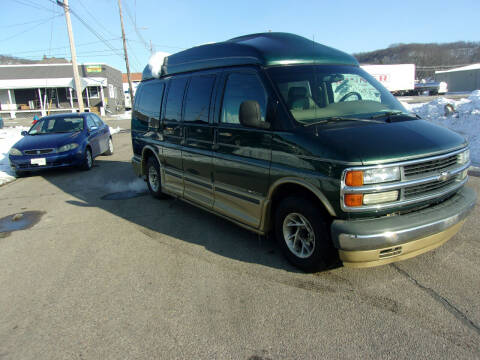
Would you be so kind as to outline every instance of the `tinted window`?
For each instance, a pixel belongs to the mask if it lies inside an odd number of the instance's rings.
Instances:
[[[153,118],[158,120],[160,116],[160,110],[163,91],[164,83],[156,82],[152,83],[148,83],[143,86],[142,95],[138,103],[137,110],[143,117],[148,118]]]
[[[261,120],[265,122],[265,112],[267,100],[266,93],[259,79],[255,74],[241,73],[231,73],[228,78],[225,89],[222,110],[222,123],[239,124],[239,110],[242,102],[248,100],[254,100],[259,103],[261,111]]]
[[[89,129],[92,129],[93,127],[97,127],[97,126],[94,121],[91,115],[88,115],[87,118],[87,125]]]
[[[160,111],[164,87],[164,83],[156,81],[154,82],[148,82],[141,85],[138,89],[135,97],[132,118],[132,128],[137,130],[144,131],[148,130],[149,125],[154,128],[157,128],[159,123]]]
[[[170,83],[170,87],[168,93],[165,114],[165,120],[172,121],[181,121],[181,110],[183,97],[186,84],[187,80],[186,78],[181,78],[179,79],[172,79]]]
[[[36,134],[59,133],[64,132],[75,132],[83,130],[83,117],[56,117],[54,118],[43,118],[34,125],[32,127],[29,131],[29,134],[33,135]]]
[[[197,77],[193,77],[190,82],[188,88],[185,102],[184,121],[189,122],[193,122],[208,123],[210,102],[212,92],[215,80],[215,76],[199,76]]]
[[[104,124],[102,120],[96,115],[93,114],[91,115],[93,119],[96,124],[96,126],[100,128],[101,126],[102,128]]]

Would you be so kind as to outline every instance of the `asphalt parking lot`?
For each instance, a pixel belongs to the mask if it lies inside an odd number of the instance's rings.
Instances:
[[[135,178],[130,165],[131,142],[128,130],[114,135],[115,155],[98,158],[92,171],[51,171],[20,179],[0,188],[0,218],[22,213],[34,222],[25,230],[0,233],[0,359],[217,359],[420,358],[479,359],[480,353],[480,206],[476,207],[459,234],[438,249],[413,259],[381,267],[360,270],[340,268],[316,274],[305,274],[288,265],[271,240],[261,238],[226,221],[176,200],[156,200],[147,195],[145,183]],[[480,177],[471,176],[468,184],[480,192]],[[109,126],[129,129],[128,121],[113,121]]]

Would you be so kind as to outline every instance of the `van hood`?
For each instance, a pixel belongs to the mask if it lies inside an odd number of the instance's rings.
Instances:
[[[458,149],[466,146],[467,142],[464,137],[448,129],[423,120],[406,121],[387,123],[378,123],[348,122],[336,124],[332,126],[319,125],[305,128],[310,132],[310,141],[314,137],[317,145],[315,150],[311,149],[314,155],[324,158],[334,158],[343,162],[362,163],[363,165],[376,164],[418,158]],[[328,153],[324,152],[328,149]]]

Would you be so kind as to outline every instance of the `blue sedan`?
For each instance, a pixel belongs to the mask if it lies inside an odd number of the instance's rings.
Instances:
[[[22,132],[23,138],[13,145],[9,152],[10,165],[18,177],[27,172],[45,169],[76,166],[86,170],[92,169],[95,157],[103,154],[108,155],[113,154],[113,144],[109,128],[95,113],[73,113],[71,114],[61,114],[44,117],[34,124],[28,132]]]

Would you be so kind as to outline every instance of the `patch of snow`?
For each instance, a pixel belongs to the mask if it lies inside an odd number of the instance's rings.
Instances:
[[[11,169],[9,160],[8,153],[11,147],[18,141],[22,138],[21,131],[28,131],[29,127],[16,126],[18,127],[6,127],[0,130],[0,186],[15,179],[14,173]]]
[[[126,120],[131,119],[131,110],[127,111],[124,111],[126,112],[119,114],[111,115],[108,117],[112,120]]]
[[[165,56],[166,57],[170,55],[171,54],[164,52],[157,52],[151,56],[148,63],[152,76],[156,78],[159,78],[161,74],[161,68],[164,63]]]
[[[113,128],[109,126],[111,136],[112,135],[113,135],[120,132],[122,130],[124,130],[118,126],[115,128]]]
[[[470,155],[472,162],[478,166],[480,163],[480,90],[476,90],[469,95],[469,97],[458,100],[447,99],[442,96],[428,103],[411,104],[401,103],[410,111],[417,114],[424,119],[448,128],[464,136],[470,144]],[[451,115],[445,115],[445,105],[452,104],[456,112]]]

